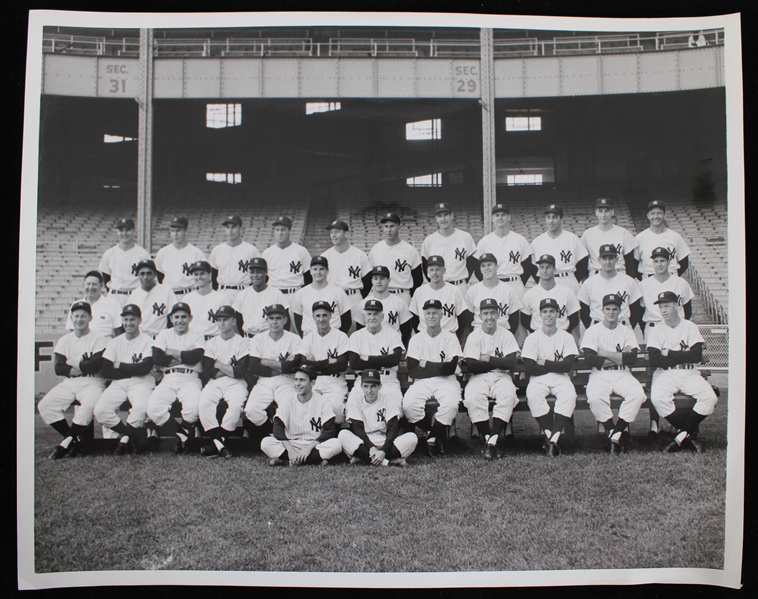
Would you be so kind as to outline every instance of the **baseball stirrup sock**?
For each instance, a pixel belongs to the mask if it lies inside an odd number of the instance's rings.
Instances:
[[[541,430],[545,431],[549,431],[553,426],[553,421],[552,417],[550,413],[541,416],[536,419],[539,426]]]
[[[619,417],[614,428],[610,435],[615,437],[616,433],[623,433],[628,427],[629,423],[623,419]]]
[[[694,433],[699,423],[703,421],[707,417],[698,413],[693,410],[691,410],[689,414],[685,418],[683,424],[682,429],[691,435]]]
[[[441,443],[441,440],[445,439],[446,433],[446,426],[438,422],[434,422],[433,426],[432,424],[430,435],[437,438]]]
[[[388,460],[394,459],[402,457],[401,453],[395,444],[393,443],[391,447],[387,450],[384,457]]]
[[[558,431],[553,434],[550,439],[550,442],[555,444],[557,445],[561,435],[561,431]]]
[[[499,435],[497,434],[492,434],[487,440],[487,444],[492,446],[496,446],[497,444],[498,439]]]
[[[608,419],[608,420],[601,423],[604,429],[606,434],[611,435],[614,428],[613,418]]]
[[[571,418],[560,414],[555,414],[555,429],[561,432],[565,432],[567,425],[571,422]]]
[[[111,430],[121,435],[126,435],[127,433],[127,429],[126,425],[122,422],[118,422],[117,424],[111,427]]]
[[[370,461],[370,455],[368,450],[363,442],[356,450],[353,455],[354,456],[359,458],[365,461]]]
[[[88,425],[82,425],[74,423],[73,422],[70,428],[70,436],[75,437],[79,436],[82,432],[88,428]]]
[[[70,427],[68,423],[65,419],[63,419],[52,423],[49,425],[62,435],[63,438],[68,437],[70,433]]]
[[[478,431],[482,437],[486,437],[490,435],[490,429],[489,422],[486,420],[480,422],[476,422],[475,425]]]
[[[317,448],[313,448],[310,453],[306,459],[306,464],[320,464],[323,459],[320,454]]]
[[[674,412],[669,415],[665,417],[671,425],[677,429],[683,429],[688,412],[692,410],[688,408],[686,409],[677,407]]]
[[[503,429],[507,431],[508,427],[508,423],[498,418],[493,418],[493,422],[491,432],[491,436],[497,436],[503,432]]]

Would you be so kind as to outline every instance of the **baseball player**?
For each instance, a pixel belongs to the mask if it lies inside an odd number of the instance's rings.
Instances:
[[[308,267],[311,262],[311,257],[308,251],[302,246],[291,241],[290,237],[292,222],[287,216],[281,216],[273,224],[273,230],[275,243],[263,251],[262,257],[267,261],[270,285],[284,294],[294,294],[304,285],[310,283],[312,279]]]
[[[619,272],[616,268],[617,260],[617,251],[615,245],[607,244],[599,248],[599,258],[601,266],[601,270],[599,274],[589,277],[582,285],[577,295],[580,305],[580,314],[583,324],[587,328],[604,320],[603,298],[608,295],[613,294],[621,298],[619,321],[623,325],[629,326],[633,329],[641,319],[643,310],[640,304],[642,295],[637,281],[624,273]]]
[[[111,338],[122,333],[121,322],[121,305],[111,297],[102,295],[103,287],[103,279],[101,273],[97,271],[90,271],[85,274],[84,281],[84,296],[81,300],[91,305],[92,319],[90,323],[90,329],[101,337]],[[73,322],[69,311],[65,328],[70,331],[74,330]]]
[[[460,341],[467,332],[473,317],[464,297],[464,291],[460,286],[456,286],[445,281],[446,264],[444,258],[438,255],[428,256],[427,263],[427,274],[430,282],[418,288],[411,299],[410,310],[413,315],[412,324],[415,330],[423,332],[426,328],[426,323],[421,319],[422,307],[430,299],[438,299],[442,307],[442,318],[441,325],[443,330],[456,333]]]
[[[184,296],[184,302],[190,306],[193,315],[192,328],[194,332],[201,333],[206,341],[219,334],[219,328],[215,319],[216,312],[224,305],[228,305],[225,301],[229,295],[212,289],[212,267],[206,260],[193,262],[189,269],[194,279],[194,290]]]
[[[480,303],[478,311],[481,315],[481,326],[475,329],[467,339],[464,351],[465,364],[471,376],[464,390],[464,402],[471,421],[485,440],[484,458],[491,459],[499,457],[497,445],[501,435],[508,430],[514,408],[518,403],[516,388],[508,371],[514,369],[519,348],[513,333],[497,325],[501,310],[495,298],[484,298]],[[490,430],[489,417],[489,398],[494,398],[496,402],[493,411],[493,426]]]
[[[244,376],[248,369],[249,342],[235,331],[236,313],[230,305],[222,305],[214,314],[220,334],[206,341],[203,359],[203,378],[207,381],[199,396],[198,411],[201,425],[213,442],[201,448],[201,454],[207,457],[231,458],[232,454],[225,446],[227,436],[234,432],[242,422],[242,408],[248,396],[248,387]],[[227,408],[220,425],[217,416],[218,405],[223,399]]]
[[[350,427],[340,430],[338,438],[346,455],[350,458],[351,464],[369,463],[376,466],[407,466],[406,460],[413,452],[418,442],[418,437],[412,431],[400,435],[399,420],[402,412],[391,397],[381,392],[381,378],[379,372],[374,369],[363,370],[360,379],[361,394],[354,397],[347,405],[347,415]]]
[[[667,249],[663,247],[658,247],[653,250],[651,254],[654,270],[654,275],[643,279],[640,284],[640,288],[642,295],[641,305],[645,310],[641,324],[643,331],[647,337],[652,329],[659,325],[662,319],[659,309],[655,303],[660,293],[664,291],[670,291],[676,294],[678,298],[677,310],[680,318],[690,320],[692,315],[692,308],[691,301],[694,295],[688,282],[683,278],[671,275],[669,271],[670,255]]]
[[[136,244],[134,238],[134,221],[130,218],[122,218],[117,221],[115,226],[119,240],[118,244],[106,250],[97,269],[102,273],[104,283],[108,286],[110,296],[122,306],[127,303],[129,294],[140,285],[136,265],[142,261],[150,260],[150,254],[142,247]]]
[[[532,251],[535,256],[551,255],[556,259],[555,276],[560,283],[568,287],[576,294],[579,289],[579,282],[587,277],[588,252],[576,235],[562,228],[563,209],[555,204],[549,204],[544,211],[547,230],[532,241]]]
[[[412,316],[407,304],[397,295],[389,292],[390,270],[385,266],[377,266],[372,268],[371,275],[372,289],[368,296],[359,303],[353,310],[353,318],[357,331],[365,326],[365,321],[363,317],[363,313],[366,303],[371,300],[377,300],[381,302],[384,308],[383,315],[383,324],[399,332],[405,346],[413,333],[411,320]]]
[[[548,456],[555,457],[560,453],[558,441],[574,413],[577,395],[569,374],[579,353],[572,335],[559,329],[556,324],[560,308],[557,302],[551,298],[545,298],[540,303],[541,328],[530,334],[525,340],[522,352],[526,373],[530,378],[526,391],[528,406],[532,415],[536,419],[543,436],[543,445]],[[554,418],[546,398],[549,394],[556,397],[553,410]]]
[[[387,213],[380,221],[385,238],[374,245],[369,254],[369,259],[373,267],[380,266],[385,266],[391,273],[392,284],[389,288],[390,293],[399,295],[409,306],[413,292],[423,283],[422,262],[418,251],[406,241],[400,239],[399,234],[402,219],[395,213]]]
[[[317,329],[310,307],[317,301],[326,301],[332,308],[331,327],[347,333],[352,324],[350,301],[344,291],[338,286],[328,282],[329,263],[324,256],[316,256],[310,260],[310,271],[313,281],[300,289],[291,297],[290,304],[293,314],[296,330],[305,335]]]
[[[399,408],[402,404],[403,396],[397,376],[398,366],[405,348],[399,333],[390,327],[383,325],[384,315],[384,305],[378,300],[369,300],[364,303],[363,312],[363,319],[366,324],[365,328],[355,331],[349,339],[349,365],[358,374],[366,369],[374,369],[379,371],[381,378],[383,393],[389,395]],[[360,394],[360,385],[354,385],[347,401]]]
[[[609,198],[598,198],[595,203],[595,214],[598,220],[598,225],[585,230],[580,239],[589,254],[589,272],[590,276],[597,274],[601,271],[601,263],[598,252],[599,248],[604,245],[613,245],[617,251],[617,258],[616,269],[633,277],[637,274],[637,261],[634,255],[634,250],[639,246],[637,242],[628,230],[615,224],[612,220],[615,216],[614,202]]]
[[[267,410],[283,394],[293,390],[293,379],[292,375],[300,364],[299,347],[302,339],[297,335],[285,330],[287,311],[283,304],[274,304],[266,307],[266,312],[269,323],[268,331],[257,334],[250,340],[249,357],[249,372],[258,377],[250,392],[244,411],[247,421],[258,428],[249,431],[259,435],[264,435],[270,433]]]
[[[431,256],[441,256],[447,267],[445,273],[444,280],[452,285],[461,287],[461,292],[465,294],[469,279],[475,271],[478,264],[475,256],[477,249],[472,237],[468,232],[457,229],[454,225],[454,214],[449,204],[445,203],[435,204],[435,216],[439,229],[424,240],[421,253],[424,271],[428,279],[428,261]]]
[[[567,287],[555,281],[555,257],[546,254],[539,257],[537,261],[539,272],[539,283],[527,290],[522,298],[521,317],[522,324],[530,333],[542,329],[542,322],[540,306],[542,301],[547,298],[553,299],[559,306],[556,324],[558,328],[570,333],[578,327],[580,322],[580,305],[574,293]]]
[[[321,254],[330,264],[328,282],[342,288],[348,297],[351,309],[357,305],[362,299],[368,295],[371,284],[371,265],[367,255],[349,242],[347,235],[349,229],[348,224],[341,220],[335,220],[327,226],[333,246]]]
[[[497,278],[504,283],[521,299],[525,291],[525,286],[530,276],[537,274],[537,268],[532,262],[532,249],[526,238],[511,229],[511,217],[509,209],[503,203],[497,203],[492,210],[493,231],[481,239],[477,245],[477,252],[480,257],[485,253],[494,255],[497,261]],[[481,280],[481,271],[477,271],[477,277]]]
[[[176,302],[176,298],[170,288],[157,282],[156,267],[152,260],[143,260],[136,265],[140,284],[139,288],[134,290],[129,296],[128,303],[138,305],[141,310],[142,316],[141,331],[153,337],[168,327],[167,317]]]
[[[497,257],[490,253],[482,253],[479,259],[479,269],[482,275],[482,281],[473,285],[467,290],[465,298],[468,308],[473,314],[473,328],[477,329],[482,323],[480,308],[484,299],[492,298],[496,301],[502,319],[498,319],[498,325],[503,328],[507,328],[515,334],[520,324],[520,314],[521,304],[518,293],[514,291],[512,286],[498,279],[498,264]]]
[[[299,347],[299,353],[302,357],[302,363],[309,365],[314,369],[318,376],[313,387],[314,392],[321,394],[328,405],[333,408],[336,424],[341,425],[345,420],[345,407],[348,391],[345,374],[348,364],[349,340],[345,333],[331,327],[330,322],[332,315],[331,307],[328,302],[321,300],[312,304],[312,314],[316,326],[315,330],[305,335]]]
[[[681,276],[688,267],[688,257],[690,253],[690,249],[680,234],[668,228],[665,222],[665,215],[666,207],[663,201],[656,200],[649,202],[647,216],[651,226],[637,235],[635,239],[639,245],[635,251],[635,256],[639,262],[638,270],[640,279],[652,276],[655,272],[651,256],[652,250],[658,247],[663,247],[668,250],[670,258],[669,270],[671,274]]]
[[[428,299],[423,306],[423,314],[426,325],[425,329],[412,337],[408,345],[407,357],[409,378],[415,379],[413,383],[407,390],[403,400],[403,411],[407,421],[425,432],[430,456],[441,455],[444,451],[443,441],[447,432],[446,427],[451,425],[458,411],[458,406],[461,400],[461,388],[455,376],[455,371],[462,352],[458,340],[454,334],[442,329],[441,322],[443,306],[439,299]],[[427,401],[434,396],[438,404],[435,411],[427,408]]]
[[[156,267],[162,278],[161,283],[171,288],[176,296],[181,296],[187,294],[193,290],[195,282],[189,267],[194,263],[207,260],[204,252],[194,245],[189,243],[186,238],[188,225],[188,219],[180,216],[172,219],[169,225],[170,238],[173,242],[165,246],[158,251],[155,258]]]
[[[154,426],[148,425],[150,441],[153,446],[157,445],[158,429],[169,421],[177,425],[174,452],[178,454],[188,450],[187,441],[195,436],[195,425],[198,419],[198,408],[202,385],[200,376],[205,343],[202,334],[191,330],[192,313],[189,305],[183,302],[178,302],[171,308],[170,317],[174,327],[161,331],[156,337],[153,346],[153,362],[162,372],[162,378],[159,385],[154,389],[148,400],[147,415]],[[177,399],[181,405],[181,423],[177,423],[170,415],[171,406]]]
[[[274,466],[289,464],[294,465],[316,464],[327,465],[329,460],[341,453],[342,447],[336,436],[335,420],[331,409],[319,394],[313,392],[312,385],[317,375],[311,366],[301,365],[294,374],[293,389],[278,395],[272,435],[261,439],[261,450],[270,458],[269,465]]]
[[[209,262],[213,269],[212,276],[214,283],[214,288],[226,295],[225,303],[231,305],[239,292],[249,285],[249,276],[247,272],[247,266],[252,259],[261,255],[256,247],[242,239],[242,219],[236,215],[229,215],[222,223],[226,238],[225,242],[214,247],[209,258]]]
[[[252,259],[248,265],[248,269],[251,279],[251,286],[240,292],[232,305],[238,314],[238,318],[243,336],[250,338],[262,332],[268,331],[269,323],[265,308],[270,305],[280,304],[289,310],[289,303],[286,297],[279,290],[268,285],[269,278],[267,273],[268,267],[265,259],[260,257]],[[289,321],[289,313],[285,313],[285,318]]]
[[[50,390],[38,403],[38,410],[43,421],[60,433],[63,438],[51,455],[50,459],[59,459],[67,455],[74,455],[83,449],[80,436],[92,423],[94,409],[105,387],[105,380],[99,373],[102,366],[102,356],[108,340],[90,331],[89,324],[92,318],[91,307],[85,302],[76,302],[69,308],[75,330],[62,336],[56,343],[53,356],[53,362],[55,375],[67,377]],[[65,410],[76,401],[80,403],[75,408],[72,422],[70,426],[64,415]]]
[[[718,399],[711,386],[700,374],[695,365],[702,361],[703,340],[698,327],[690,321],[680,318],[678,311],[679,298],[671,291],[660,292],[656,303],[663,319],[660,325],[651,330],[647,343],[651,367],[657,368],[653,375],[650,398],[657,412],[665,417],[677,431],[674,440],[665,448],[665,452],[675,452],[685,445],[694,448],[699,454],[704,449],[697,439],[699,423],[713,412]],[[674,402],[674,396],[678,391],[694,398],[696,402],[692,408],[677,407]]]
[[[136,441],[144,437],[144,429],[148,400],[155,387],[155,380],[151,372],[153,367],[153,358],[152,354],[153,338],[140,331],[141,313],[139,306],[128,303],[121,312],[124,333],[109,341],[103,354],[103,364],[101,375],[112,382],[99,398],[94,410],[95,419],[101,424],[119,434],[119,440],[115,453],[120,456],[137,449]],[[117,412],[124,401],[128,401],[131,406],[124,423]]]
[[[586,393],[589,406],[597,421],[601,423],[609,441],[611,454],[619,454],[622,450],[621,439],[624,432],[635,419],[646,398],[641,384],[631,373],[629,368],[635,364],[639,348],[635,335],[629,327],[619,325],[619,313],[624,300],[616,294],[608,294],[602,300],[604,320],[588,328],[582,338],[581,347],[587,365],[593,368],[586,387]],[[611,405],[611,394],[620,395],[623,399],[618,411],[618,420],[614,425]]]

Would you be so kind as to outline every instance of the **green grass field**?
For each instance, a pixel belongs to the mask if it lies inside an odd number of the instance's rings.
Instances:
[[[481,456],[482,445],[468,438],[468,425],[460,428],[463,443],[438,460],[414,455],[405,469],[341,465],[326,467],[270,468],[261,451],[240,451],[230,460],[211,460],[197,455],[175,456],[169,452],[118,458],[107,453],[50,462],[47,458],[59,437],[37,417],[35,468],[35,570],[41,572],[96,570],[189,570],[391,572],[697,567],[723,568],[727,395],[723,392],[715,413],[700,426],[707,452],[666,454],[643,443],[649,417],[644,409],[631,430],[635,449],[617,457],[605,454],[590,411],[576,412],[576,437],[559,458],[549,459],[540,452],[536,425],[527,413],[517,413],[513,422],[518,443],[503,459],[487,463]]]

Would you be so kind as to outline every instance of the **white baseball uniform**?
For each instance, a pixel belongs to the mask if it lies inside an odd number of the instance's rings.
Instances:
[[[176,297],[170,288],[164,285],[157,283],[148,293],[140,287],[136,289],[129,295],[127,303],[134,304],[140,307],[142,316],[142,322],[140,328],[143,333],[150,335],[154,337],[168,326],[167,318],[173,306],[177,302]]]
[[[635,238],[639,245],[635,252],[635,256],[639,262],[638,270],[641,274],[651,276],[655,273],[651,256],[653,250],[658,247],[666,248],[669,252],[671,256],[669,267],[669,272],[673,275],[678,276],[679,260],[689,256],[690,250],[686,242],[680,234],[668,228],[662,233],[655,233],[649,228],[639,233]]]
[[[317,301],[325,301],[330,304],[332,313],[330,320],[330,326],[334,329],[338,329],[341,325],[341,316],[351,308],[350,302],[344,291],[336,285],[330,283],[320,289],[316,289],[313,284],[306,285],[300,289],[291,297],[290,304],[293,313],[302,315],[302,332],[304,336],[317,329],[313,317],[312,306]]]
[[[235,299],[232,307],[243,316],[243,332],[249,337],[269,330],[269,326],[266,309],[269,305],[280,304],[289,310],[290,306],[286,296],[277,289],[268,285],[263,291],[258,292],[251,286],[240,292]]]
[[[493,416],[505,422],[510,422],[513,410],[518,403],[517,391],[510,374],[503,370],[495,369],[485,373],[473,374],[466,385],[464,392],[464,402],[472,423],[483,422],[489,420],[489,398],[494,398],[496,402],[493,411]],[[480,327],[473,331],[466,340],[464,351],[464,357],[468,359],[481,360],[482,353],[494,357],[505,357],[520,350],[514,336],[506,330],[498,326],[493,334],[488,334]]]
[[[569,325],[568,317],[580,310],[580,305],[573,291],[568,287],[557,282],[552,289],[547,290],[540,283],[527,290],[522,298],[521,312],[531,316],[531,327],[533,331],[541,329],[542,325],[542,320],[539,307],[541,300],[551,298],[558,303],[560,309],[556,323],[557,327],[562,330],[567,330]]]
[[[485,253],[492,253],[497,259],[497,277],[504,282],[521,298],[525,290],[521,277],[523,270],[522,262],[532,255],[532,249],[525,237],[514,231],[509,231],[505,236],[501,237],[494,231],[481,239],[477,245],[477,253],[480,257]]]
[[[444,331],[454,332],[458,330],[458,317],[469,309],[460,286],[456,286],[445,282],[439,290],[434,290],[428,282],[417,289],[412,297],[409,309],[414,314],[419,317],[418,331],[426,331],[426,324],[423,314],[423,304],[430,299],[438,299],[442,304],[441,326]]]
[[[320,361],[339,357],[348,353],[350,344],[349,339],[342,331],[332,328],[324,337],[317,331],[313,331],[305,335],[300,345],[298,352],[310,361]],[[348,390],[344,372],[332,374],[319,375],[313,386],[314,393],[320,393],[328,404],[332,407],[338,425],[345,421],[345,406]]]
[[[150,260],[151,256],[143,247],[136,245],[124,252],[118,244],[105,251],[98,267],[100,272],[110,275],[110,280],[108,284],[110,296],[122,306],[126,304],[129,293],[139,287],[139,280],[136,266],[139,262],[145,260]]]
[[[244,409],[245,415],[254,425],[259,426],[263,425],[268,417],[266,410],[272,402],[277,401],[282,393],[294,390],[294,378],[288,374],[275,374],[271,376],[260,376],[250,393]],[[250,339],[249,354],[251,358],[256,358],[280,361],[289,361],[298,353],[301,339],[298,335],[285,330],[279,340],[274,340],[268,332],[261,333]]]
[[[50,424],[64,419],[64,411],[76,400],[80,404],[74,408],[73,423],[84,426],[88,425],[93,419],[93,411],[105,387],[105,380],[99,374],[91,375],[82,374],[67,378],[59,383],[48,392],[38,404],[38,410],[44,422]],[[108,340],[89,330],[88,333],[78,338],[74,332],[63,335],[55,344],[54,353],[65,357],[68,365],[78,369],[80,362],[105,349]]]
[[[576,403],[576,391],[569,375],[564,373],[550,372],[542,375],[532,376],[529,381],[526,392],[528,406],[532,415],[536,418],[549,414],[550,408],[546,398],[549,394],[555,396],[554,413],[570,418],[573,414]],[[572,335],[560,329],[551,336],[546,335],[540,328],[526,337],[522,351],[522,358],[536,360],[543,359],[553,361],[558,361],[573,355],[577,357],[579,353]]]
[[[675,276],[670,276],[665,282],[660,282],[653,276],[643,279],[639,285],[642,295],[642,304],[645,308],[643,319],[647,326],[651,325],[657,326],[662,320],[659,308],[655,303],[659,294],[665,291],[669,291],[673,292],[680,298],[677,304],[677,312],[680,318],[684,318],[684,312],[683,305],[691,301],[694,296],[693,292],[688,282],[683,278]],[[645,328],[647,335],[649,328]]]
[[[192,365],[180,363],[166,367],[158,366],[164,375],[160,383],[149,396],[147,414],[148,418],[159,427],[166,423],[170,417],[170,409],[174,401],[178,399],[181,405],[181,417],[188,423],[195,423],[198,418],[198,407],[202,384],[199,375],[202,370],[202,359],[197,363]],[[182,351],[188,351],[204,348],[205,344],[203,336],[199,333],[194,331],[190,327],[185,334],[179,335],[175,328],[167,329],[160,332],[155,339],[153,346],[164,351],[171,349]]]
[[[599,250],[602,245],[610,244],[614,246],[617,252],[617,256],[616,269],[621,272],[626,272],[624,256],[635,250],[638,246],[637,242],[630,232],[624,228],[613,224],[609,231],[602,231],[598,225],[585,230],[580,239],[589,254],[589,264],[590,274],[601,270],[601,264],[599,258]]]
[[[403,411],[408,421],[412,423],[418,422],[423,419],[427,400],[434,396],[439,405],[435,417],[440,424],[447,426],[452,423],[458,411],[458,406],[461,400],[461,387],[454,375],[418,379],[409,387],[403,399]],[[448,331],[443,330],[436,336],[431,338],[426,331],[417,333],[410,339],[407,353],[407,357],[421,361],[440,362],[449,362],[463,353],[457,338],[454,334]]]
[[[392,328],[383,326],[378,332],[373,333],[367,328],[356,331],[349,338],[349,350],[363,357],[389,355],[393,354],[396,348],[405,349],[400,334]],[[383,392],[389,394],[396,401],[398,406],[402,406],[403,396],[397,376],[398,366],[392,367],[379,369]],[[356,396],[361,393],[360,384],[355,384],[350,392],[350,397]],[[356,372],[357,376],[361,372]]]
[[[219,330],[216,321],[215,314],[221,306],[227,305],[227,296],[223,293],[218,291],[212,290],[205,295],[201,295],[197,289],[185,295],[181,301],[187,303],[190,307],[192,315],[191,328],[196,332],[200,333],[206,338],[212,337],[219,334]]]
[[[576,299],[590,307],[590,317],[595,322],[602,322],[604,317],[602,302],[603,297],[610,294],[618,295],[622,300],[619,316],[619,322],[623,324],[630,324],[631,311],[630,306],[642,297],[638,282],[624,273],[614,271],[615,275],[607,279],[601,274],[590,276],[581,286]]]
[[[121,327],[121,312],[122,306],[111,296],[101,296],[93,303],[89,302],[86,297],[76,301],[82,301],[90,303],[92,313],[92,319],[89,326],[92,331],[105,338],[112,338],[114,329]],[[69,312],[66,324],[66,329],[70,331],[74,329],[70,311]]]
[[[320,254],[327,258],[329,266],[327,281],[341,288],[348,296],[351,309],[360,302],[362,298],[361,291],[363,287],[362,277],[366,276],[371,270],[371,265],[367,255],[361,250],[351,244],[345,252],[339,252],[334,246]]]
[[[276,244],[270,246],[262,252],[262,256],[268,264],[269,285],[280,290],[296,290],[303,286],[304,281],[303,276],[310,268],[311,257],[308,251],[301,245],[292,242],[286,248],[282,249]]]
[[[450,236],[445,237],[438,231],[428,236],[423,242],[421,254],[423,258],[427,259],[431,256],[437,255],[442,256],[445,262],[445,271],[444,278],[446,282],[462,284],[468,280],[469,276],[466,263],[467,258],[476,255],[477,248],[470,233],[456,228]]]
[[[421,258],[417,250],[407,242],[402,240],[394,245],[389,245],[386,240],[382,240],[373,246],[369,254],[369,258],[372,267],[384,266],[388,268],[391,274],[390,281],[390,291],[395,292],[401,290],[400,296],[408,305],[411,299],[410,291],[413,287],[412,271],[422,264]]]
[[[677,368],[665,369],[657,368],[654,374],[651,385],[651,401],[660,415],[666,417],[675,411],[674,395],[679,391],[696,399],[693,411],[703,416],[708,416],[712,414],[718,399],[709,383],[702,377],[697,369],[692,364],[684,364]],[[663,321],[651,330],[646,347],[672,351],[685,351],[698,343],[705,343],[697,325],[682,318],[676,327],[671,327]]]
[[[163,284],[175,291],[188,290],[195,287],[194,277],[190,273],[190,267],[194,262],[207,260],[204,252],[194,245],[189,243],[183,248],[178,250],[173,243],[162,247],[157,253],[155,259],[156,268],[164,275]]]
[[[555,238],[551,238],[547,231],[533,240],[532,245],[533,254],[537,259],[544,254],[553,256],[556,262],[555,269],[556,280],[570,288],[574,293],[578,293],[579,283],[575,276],[576,264],[589,254],[587,250],[578,237],[572,232],[564,230]]]
[[[405,301],[395,294],[389,294],[387,298],[381,299],[377,298],[372,292],[367,297],[358,304],[353,310],[353,320],[359,324],[365,326],[365,319],[363,313],[363,309],[367,302],[371,300],[376,300],[381,302],[383,306],[383,326],[388,326],[396,331],[400,331],[400,325],[404,324],[413,317]]]
[[[480,304],[483,299],[494,299],[498,303],[499,313],[498,326],[510,331],[508,317],[521,309],[522,305],[518,295],[513,291],[511,286],[503,282],[498,281],[498,284],[492,288],[487,287],[483,281],[471,286],[466,293],[465,299],[469,310],[474,314],[474,318],[472,326],[475,330],[481,326]]]
[[[237,246],[232,246],[225,242],[214,247],[209,258],[209,262],[214,269],[218,271],[217,279],[219,291],[223,292],[227,297],[226,303],[231,305],[239,292],[250,284],[250,277],[247,269],[251,260],[261,255],[258,249],[253,245],[242,240]]]
[[[206,431],[219,427],[217,416],[218,403],[223,399],[228,406],[222,420],[221,427],[227,432],[232,432],[240,426],[242,421],[241,415],[243,406],[248,396],[248,390],[247,383],[244,378],[236,378],[224,375],[217,378],[211,378],[203,388],[200,396],[198,409],[200,422]],[[226,340],[219,335],[205,342],[205,357],[209,358],[214,361],[233,366],[249,354],[249,341],[237,334]]]
[[[149,397],[155,387],[155,380],[151,372],[145,375],[114,380],[102,394],[95,407],[94,416],[99,423],[108,428],[116,426],[121,420],[118,414],[119,408],[126,399],[130,402],[130,408],[125,422],[137,429],[144,425]],[[113,363],[136,364],[152,356],[153,337],[141,332],[138,336],[130,341],[124,333],[110,340],[103,354],[103,358]]]
[[[629,423],[633,422],[646,398],[643,387],[626,366],[617,366],[613,364],[599,369],[593,368],[586,387],[586,393],[590,409],[598,422],[605,422],[612,418],[611,394],[620,395],[623,399],[618,412],[618,417]],[[635,335],[629,327],[617,325],[614,329],[609,329],[602,321],[588,328],[582,339],[581,349],[601,350],[621,353],[625,347],[639,349]]]

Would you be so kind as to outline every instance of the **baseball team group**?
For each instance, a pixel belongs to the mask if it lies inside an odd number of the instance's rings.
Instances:
[[[94,421],[118,435],[116,455],[157,450],[161,432],[175,435],[176,454],[199,447],[203,456],[229,458],[228,438],[240,428],[257,443],[272,465],[328,464],[344,453],[351,463],[404,466],[420,440],[430,456],[443,454],[462,401],[484,445],[484,459],[499,459],[512,439],[511,417],[518,402],[513,369],[525,370],[527,406],[538,424],[545,454],[558,456],[578,398],[571,374],[579,357],[592,369],[586,387],[587,401],[612,455],[624,451],[629,430],[647,396],[632,372],[643,339],[653,376],[649,396],[656,413],[669,421],[675,435],[664,451],[703,450],[698,437],[699,423],[713,412],[718,396],[698,371],[705,341],[691,319],[693,290],[681,275],[688,267],[689,248],[681,236],[666,225],[664,202],[648,203],[649,228],[635,236],[615,223],[614,200],[601,197],[594,202],[598,223],[579,236],[562,228],[563,208],[553,203],[544,209],[546,231],[530,242],[512,228],[508,205],[496,204],[492,210],[493,231],[476,243],[468,232],[456,228],[453,208],[446,202],[434,206],[438,230],[425,239],[420,252],[401,238],[402,216],[389,212],[380,219],[381,238],[368,255],[350,243],[348,223],[337,219],[328,226],[332,247],[316,257],[289,238],[293,222],[284,215],[273,223],[274,244],[261,252],[243,238],[243,219],[233,214],[222,221],[226,239],[207,256],[187,240],[188,220],[180,215],[170,222],[171,241],[154,256],[135,243],[134,223],[129,217],[116,221],[118,244],[106,250],[98,267],[84,276],[84,297],[71,305],[67,330],[54,346],[54,373],[65,378],[38,402],[39,415],[63,437],[51,455],[52,460],[89,452]],[[406,361],[409,384],[404,394],[397,374],[401,361]],[[677,392],[695,399],[692,408],[675,405]],[[610,396],[623,398],[615,421]],[[181,406],[181,420],[170,411],[177,400]],[[652,418],[650,435],[659,433],[659,420]],[[354,373],[356,381],[349,390],[347,372]],[[64,413],[75,405],[70,424]]]

